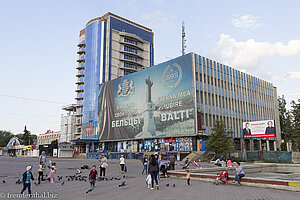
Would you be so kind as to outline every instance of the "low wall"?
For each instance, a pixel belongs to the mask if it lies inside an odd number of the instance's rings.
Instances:
[[[297,163],[300,164],[300,152],[292,152],[292,159],[293,163]]]

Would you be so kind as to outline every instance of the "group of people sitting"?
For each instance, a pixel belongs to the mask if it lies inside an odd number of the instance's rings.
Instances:
[[[224,158],[219,158],[215,161],[214,165],[216,165],[218,167],[232,167],[232,163],[230,159]]]

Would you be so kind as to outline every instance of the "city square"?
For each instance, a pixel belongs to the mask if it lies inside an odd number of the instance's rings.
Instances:
[[[26,0],[0,0],[0,36],[3,40],[1,52],[0,107],[0,199],[169,199],[241,199],[250,200],[279,199],[299,199],[300,185],[300,40],[299,36],[300,2],[293,0],[287,2],[277,1],[250,1],[144,0],[82,1],[78,0],[50,1]]]
[[[78,159],[52,159],[52,161],[57,163],[57,176],[63,176],[62,180],[52,184],[49,182],[43,182],[39,185],[32,185],[32,194],[36,192],[40,194],[49,192],[55,195],[56,199],[72,199],[76,200],[85,199],[122,199],[126,200],[137,199],[207,199],[223,199],[265,200],[269,199],[274,200],[285,199],[294,200],[299,199],[299,193],[281,190],[268,189],[243,186],[239,187],[235,185],[213,185],[213,183],[197,181],[192,181],[190,186],[186,186],[186,180],[167,178],[161,178],[159,190],[149,190],[145,182],[146,175],[141,175],[142,167],[141,161],[127,160],[128,172],[123,174],[118,171],[118,160],[113,159],[108,161],[109,166],[107,172],[107,177],[122,177],[122,180],[96,181],[96,186],[94,190],[87,194],[85,193],[89,186],[89,182],[81,181],[67,181],[66,176],[75,174],[77,169],[84,165],[92,166],[94,164],[99,165],[99,161],[90,159],[86,160]],[[8,193],[15,194],[20,194],[23,185],[15,183],[18,177],[24,172],[27,165],[34,165],[33,172],[35,178],[37,178],[37,166],[38,159],[34,158],[17,158],[0,157],[1,164],[0,167],[1,173],[0,182],[0,193],[7,195]],[[126,180],[126,187],[118,187],[123,180]],[[213,164],[203,163],[205,167],[214,167]],[[82,170],[82,175],[88,175],[89,170]],[[181,168],[181,161],[176,168]],[[6,179],[6,184],[1,181]],[[1,198],[8,199],[6,196]],[[59,184],[63,181],[63,185]],[[125,174],[125,179],[123,177]],[[165,185],[170,184],[170,186]]]

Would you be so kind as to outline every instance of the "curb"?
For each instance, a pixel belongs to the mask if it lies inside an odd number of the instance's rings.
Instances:
[[[253,178],[242,178],[241,185],[264,188],[273,189],[277,189],[291,191],[295,191],[300,192],[300,182],[293,182],[282,180],[263,179]],[[212,182],[216,179],[215,175],[206,174],[194,173],[190,173],[191,175],[191,180],[195,180],[207,182]],[[186,179],[186,173],[178,172],[168,172],[168,177],[173,178]],[[229,176],[228,181],[229,179],[229,184],[234,185],[236,185],[235,184],[231,182],[234,178]]]

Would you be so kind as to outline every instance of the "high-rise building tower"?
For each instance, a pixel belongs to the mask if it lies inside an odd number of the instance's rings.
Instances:
[[[81,135],[81,128],[87,124],[90,125],[96,125],[98,100],[97,94],[99,86],[103,82],[117,78],[146,68],[153,66],[154,62],[153,35],[152,30],[148,28],[108,12],[104,16],[93,19],[88,22],[83,30],[80,31],[80,37],[78,45],[79,49],[77,53],[79,54],[77,70],[78,70],[77,78],[76,99],[76,121],[77,129],[75,134],[75,138],[79,138]]]

